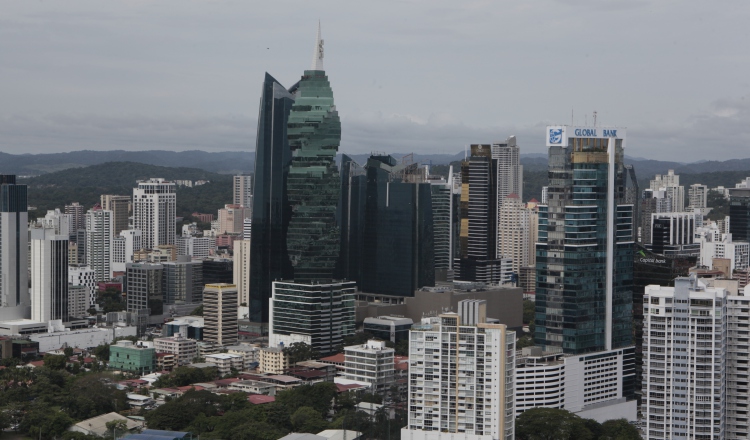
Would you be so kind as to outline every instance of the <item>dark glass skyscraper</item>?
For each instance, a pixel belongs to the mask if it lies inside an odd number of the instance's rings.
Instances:
[[[287,139],[287,121],[293,103],[295,86],[287,90],[270,75],[266,74],[261,95],[257,133],[254,181],[253,212],[252,222],[253,232],[251,239],[250,314],[250,320],[254,322],[268,322],[269,300],[271,296],[273,280],[288,279],[294,275],[287,251],[286,235],[290,214],[286,189],[291,153]]]
[[[625,173],[623,162],[624,130],[614,128],[548,127],[549,175],[548,204],[540,206],[538,243],[536,249],[537,263],[536,318],[535,342],[544,347],[561,347],[565,353],[580,354],[629,346],[633,344],[632,325],[634,224],[632,204],[626,203]]]
[[[729,209],[730,221],[729,226],[733,241],[750,241],[750,188],[729,188],[730,198],[730,204]]]

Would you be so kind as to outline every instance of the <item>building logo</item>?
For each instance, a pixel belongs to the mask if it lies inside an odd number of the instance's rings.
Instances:
[[[562,144],[563,133],[563,129],[561,128],[553,128],[549,129],[549,143],[552,144]]]

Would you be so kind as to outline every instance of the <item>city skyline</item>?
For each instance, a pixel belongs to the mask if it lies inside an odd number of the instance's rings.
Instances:
[[[533,5],[473,2],[468,4],[434,3],[427,9],[415,1],[390,5],[302,4],[291,15],[283,5],[222,2],[164,2],[159,5],[127,2],[102,3],[74,0],[62,6],[45,3],[6,3],[5,35],[0,47],[8,66],[2,90],[6,105],[0,108],[0,150],[15,153],[90,149],[253,150],[260,80],[265,71],[273,72],[282,83],[290,84],[309,59],[309,35],[320,17],[328,42],[328,71],[336,85],[343,126],[341,152],[357,154],[377,150],[453,153],[474,142],[516,135],[528,153],[545,153],[542,128],[548,124],[591,124],[596,110],[598,123],[628,126],[632,156],[690,161],[741,156],[750,114],[747,97],[750,84],[742,76],[746,62],[728,42],[746,39],[743,23],[750,7],[740,1],[720,9],[701,3],[630,2],[550,1]],[[631,24],[591,38],[590,25],[625,21]],[[586,74],[610,66],[611,75]],[[283,26],[266,17],[285,15]],[[480,89],[483,100],[471,98]]]

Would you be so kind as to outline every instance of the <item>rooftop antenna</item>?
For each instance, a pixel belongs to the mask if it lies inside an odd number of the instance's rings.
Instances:
[[[597,119],[597,111],[593,111],[593,123],[594,127],[596,127]]]
[[[465,144],[465,156],[464,161],[466,161],[468,156],[468,146],[469,145]]]

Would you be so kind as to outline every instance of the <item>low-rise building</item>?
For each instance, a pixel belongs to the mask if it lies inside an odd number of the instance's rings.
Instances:
[[[244,360],[244,368],[251,368],[251,365],[255,364],[259,364],[260,358],[260,349],[257,345],[243,344],[234,345],[225,347],[228,353],[242,356]]]
[[[344,351],[345,359],[345,367],[344,378],[351,380],[370,383],[372,387],[372,392],[381,394],[387,392],[390,386],[393,385],[394,373],[394,349],[388,348],[384,341],[369,340],[364,344],[345,347]]]
[[[220,353],[216,354],[212,354],[205,356],[205,362],[214,364],[217,367],[219,374],[223,376],[231,373],[233,370],[238,371],[242,371],[244,367],[244,358],[240,355],[224,353]]]
[[[175,355],[177,366],[182,366],[190,363],[198,356],[197,341],[176,336],[175,337],[155,338],[154,341],[154,345],[156,352],[163,353],[170,353]]]
[[[127,340],[121,340],[110,347],[109,368],[132,372],[136,372],[140,374],[148,374],[156,370],[156,357],[154,348],[144,347],[136,345],[131,341]]]
[[[166,323],[163,328],[163,335],[168,337],[178,335],[199,341],[203,340],[204,317],[200,316],[183,316]]]
[[[158,371],[172,371],[176,364],[176,356],[171,353],[156,353],[156,365]]]
[[[99,416],[82,421],[72,426],[68,429],[69,431],[76,432],[97,437],[103,437],[109,434],[110,432],[106,425],[108,422],[119,421],[125,422],[126,428],[124,431],[115,433],[115,435],[123,435],[129,432],[133,432],[142,427],[143,427],[143,423],[130,419],[115,412],[110,412],[112,413],[103,414]]]
[[[289,357],[281,347],[265,347],[260,350],[259,372],[263,373],[278,374],[283,374],[289,367]]]
[[[248,393],[249,394],[258,394],[271,396],[275,396],[276,392],[276,385],[266,382],[254,380],[242,380],[237,382],[232,383],[229,387],[230,390],[236,390]]]
[[[413,324],[413,319],[401,316],[380,316],[376,317],[368,317],[364,319],[363,328],[364,332],[369,333],[381,340],[389,340],[394,343],[400,342],[402,340],[408,340],[409,330]]]

